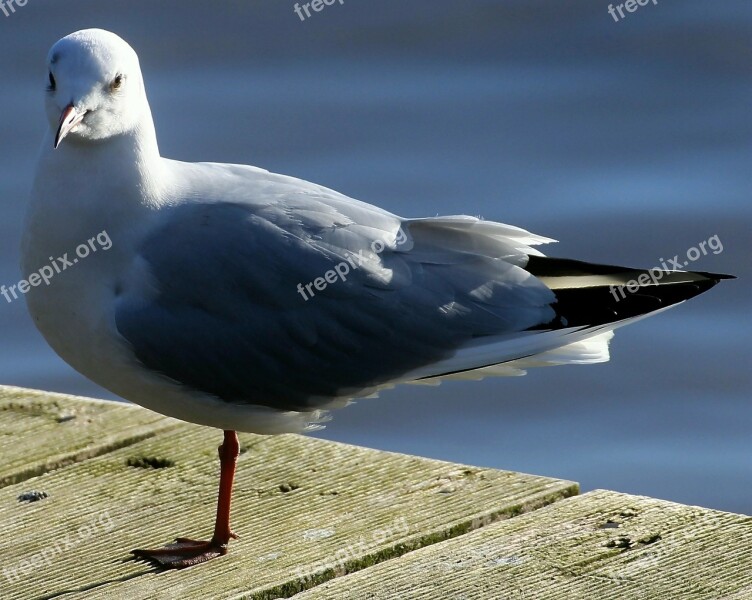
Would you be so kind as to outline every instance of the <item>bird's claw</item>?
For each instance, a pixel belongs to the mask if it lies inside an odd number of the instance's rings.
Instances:
[[[228,551],[227,544],[216,540],[205,541],[186,538],[177,538],[175,542],[159,549],[136,549],[131,551],[136,557],[153,561],[166,568],[185,568],[206,562],[214,558],[225,555]],[[231,532],[230,537],[235,539],[239,536]]]

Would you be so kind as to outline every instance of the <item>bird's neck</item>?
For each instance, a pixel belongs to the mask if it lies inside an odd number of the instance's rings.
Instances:
[[[134,188],[140,191],[145,201],[160,195],[163,181],[163,161],[161,160],[153,122],[149,113],[131,131],[100,141],[79,140],[71,136],[65,139],[58,149],[53,149],[52,138],[53,132],[49,131],[44,140],[36,175],[55,179],[59,187],[69,184],[85,183],[89,190],[96,186],[104,192],[108,188],[123,190]]]
[[[130,133],[117,136],[98,142],[88,142],[66,138],[58,149],[53,149],[52,132],[46,135],[39,158],[27,216],[24,240],[25,262],[33,263],[46,257],[46,253],[65,252],[100,232],[106,231],[113,236],[127,236],[148,221],[147,215],[167,200],[170,185],[164,159],[160,157],[153,125],[149,117]]]

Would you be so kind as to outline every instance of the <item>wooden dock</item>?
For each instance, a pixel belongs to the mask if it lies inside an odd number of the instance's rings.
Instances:
[[[164,545],[177,536],[208,537],[212,529],[218,479],[216,448],[222,437],[218,431],[185,424],[133,406],[0,386],[0,599],[252,599],[295,598],[300,600],[379,599],[527,600],[550,599],[752,599],[752,517],[726,513],[608,491],[595,491],[579,496],[574,482],[462,465],[378,451],[292,435],[269,437],[242,434],[232,521],[241,539],[232,542],[228,556],[181,571],[163,571],[130,556],[131,548]]]

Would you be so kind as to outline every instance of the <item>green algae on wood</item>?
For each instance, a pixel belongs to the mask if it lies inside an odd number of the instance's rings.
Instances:
[[[0,487],[19,482],[55,469],[93,457],[147,438],[164,429],[174,426],[179,422],[129,404],[88,399],[5,386],[0,387]]]
[[[263,437],[242,433],[232,523],[241,539],[231,542],[229,555],[187,570],[163,572],[129,555],[131,548],[163,545],[178,536],[201,537],[211,536],[219,471],[216,449],[222,433],[211,429],[165,420],[158,423],[169,426],[147,439],[99,453],[0,490],[0,552],[4,558],[2,574],[3,599],[50,598],[64,593],[66,598],[268,598],[288,596],[339,575],[357,571],[500,519],[534,509],[578,492],[576,484],[556,479],[479,468],[366,449],[293,435]],[[153,425],[154,413],[111,403],[97,403],[92,421],[98,427],[111,427],[111,435],[133,425],[133,411]],[[32,396],[37,427],[45,431],[57,412],[78,406],[79,400],[50,395],[52,409],[44,406],[45,395]],[[42,490],[49,496],[33,504],[18,502],[17,496],[31,488]],[[27,445],[36,434],[36,428],[27,422],[14,437],[14,444]],[[5,417],[23,422],[32,417],[18,409],[5,411]],[[97,416],[99,408],[115,411]]]
[[[739,600],[752,598],[752,517],[733,514],[608,491],[595,491],[537,510],[416,551],[398,559],[333,581],[296,596],[296,600],[354,600],[398,598],[406,600],[433,600],[439,598],[483,600],[586,600],[609,598],[624,600]]]

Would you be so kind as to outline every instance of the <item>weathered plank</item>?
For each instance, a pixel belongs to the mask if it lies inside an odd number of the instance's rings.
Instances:
[[[752,599],[752,518],[608,491],[594,491],[509,520],[500,521],[463,536],[424,548],[360,572],[336,579],[296,596],[296,600],[368,600],[383,599],[522,600],[618,598],[622,600],[712,600]]]
[[[200,537],[211,535],[219,470],[215,451],[222,435],[215,430],[182,424],[151,438],[39,476],[25,482],[0,489],[0,554],[3,558],[0,581],[3,599],[52,598],[64,594],[66,598],[284,598],[339,574],[353,572],[418,548],[467,532],[484,521],[525,512],[578,492],[574,483],[535,476],[461,466],[443,462],[381,452],[292,435],[270,437],[242,435],[232,524],[242,539],[232,542],[230,555],[187,570],[162,572],[128,555],[130,548],[167,544],[176,536]],[[18,502],[17,495],[30,488],[45,492],[49,497],[33,503]],[[30,426],[14,437],[17,444],[26,445],[38,433]],[[114,416],[109,423],[113,433],[122,429]],[[58,397],[58,410],[66,410],[66,401]],[[122,411],[123,422],[130,423],[130,412]],[[24,423],[25,414],[9,411]]]
[[[88,399],[5,386],[0,387],[0,487],[25,480],[29,478],[145,439],[175,425],[179,422],[128,404]]]

